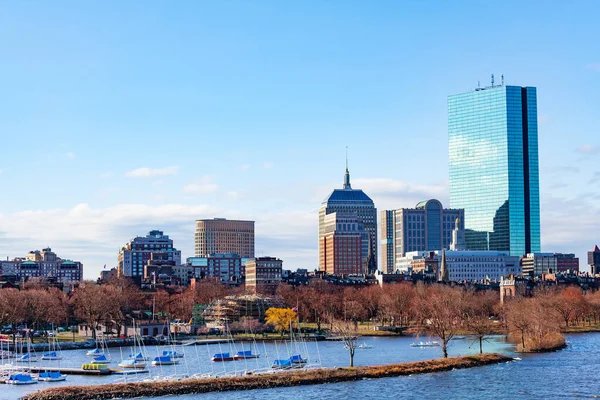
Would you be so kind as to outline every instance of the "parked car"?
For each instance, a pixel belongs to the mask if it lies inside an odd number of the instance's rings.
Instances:
[[[219,335],[221,334],[221,330],[218,328],[209,328],[208,333],[210,335]]]
[[[57,332],[61,333],[62,332],[66,332],[66,328],[62,327],[58,327],[57,330]]]

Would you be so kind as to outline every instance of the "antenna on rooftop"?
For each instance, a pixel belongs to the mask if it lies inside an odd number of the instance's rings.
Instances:
[[[504,86],[504,76],[502,73],[501,78],[501,85]]]
[[[348,146],[346,146],[346,170],[348,170]]]
[[[480,80],[478,80],[478,90],[480,87]]]
[[[491,77],[491,86],[493,89],[494,85],[494,75],[492,72]]]

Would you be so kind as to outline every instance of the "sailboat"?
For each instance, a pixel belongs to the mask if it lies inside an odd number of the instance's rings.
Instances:
[[[121,361],[118,366],[122,368],[135,369],[144,369],[146,366],[146,361],[149,359],[142,352],[142,346],[141,337],[136,330],[135,323],[135,319],[133,322],[133,328],[135,333],[134,338],[134,342],[133,353],[129,355],[129,358]],[[137,348],[139,344],[139,351]]]
[[[31,341],[28,337],[27,342],[27,353],[23,353],[23,342],[21,342],[21,355],[17,357],[15,361],[18,362],[36,362],[37,360],[37,356],[36,354],[31,352]]]
[[[91,364],[108,364],[112,362],[109,351],[105,351],[106,349],[106,345],[105,341],[104,336],[102,336],[101,345],[101,349],[97,356],[96,356],[92,359]]]
[[[39,373],[39,378],[37,378],[41,381],[52,382],[64,381],[66,380],[66,376],[61,374],[61,372],[57,371],[45,371],[47,372],[43,372]]]
[[[38,384],[38,379],[32,376],[31,374],[23,372],[24,373],[19,373],[10,375],[8,379],[6,381],[7,384],[18,385]]]
[[[49,341],[49,345],[48,352],[43,354],[41,358],[41,360],[61,360],[62,356],[60,355],[59,350],[58,339],[55,332],[54,336],[49,335],[48,339]]]
[[[23,385],[36,384],[38,383],[38,379],[26,370],[22,371],[16,371],[10,374],[5,382],[12,385]],[[23,342],[21,341],[20,345],[22,355],[18,357],[16,361],[23,362],[27,362],[36,361],[35,354],[31,355],[30,350],[30,340],[28,337],[27,342],[27,353],[23,354]]]

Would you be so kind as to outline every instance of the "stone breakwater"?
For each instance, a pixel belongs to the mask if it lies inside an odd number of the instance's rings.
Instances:
[[[154,397],[172,395],[194,394],[214,392],[260,389],[342,382],[350,381],[446,371],[454,369],[471,368],[509,361],[513,359],[502,354],[485,354],[479,355],[377,366],[367,366],[351,368],[325,368],[310,370],[288,371],[272,374],[251,375],[232,377],[188,379],[170,382],[159,382],[112,384],[89,386],[70,386],[51,388],[35,392],[24,397],[23,400],[94,400],[120,398]]]

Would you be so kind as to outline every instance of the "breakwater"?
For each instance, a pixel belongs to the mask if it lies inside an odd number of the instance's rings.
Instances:
[[[272,388],[330,383],[390,377],[446,371],[454,369],[464,369],[510,361],[512,358],[499,354],[486,354],[479,355],[377,366],[367,366],[352,368],[323,368],[312,370],[303,370],[232,377],[185,379],[181,381],[114,384],[87,386],[69,386],[53,388],[35,392],[24,397],[25,400],[94,400],[120,398],[153,397],[171,395],[196,394],[201,393]]]

